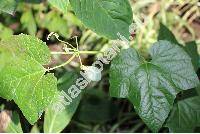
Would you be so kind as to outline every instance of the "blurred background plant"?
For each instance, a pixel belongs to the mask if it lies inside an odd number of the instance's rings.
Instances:
[[[70,38],[78,35],[80,50],[94,50],[103,51],[112,46],[113,41],[107,39],[99,36],[90,30],[86,29],[76,17],[72,11],[69,4],[67,13],[62,13],[51,5],[44,1],[42,2],[38,1],[33,3],[20,3],[14,15],[0,14],[0,40],[8,37],[14,34],[24,33],[36,36],[44,41],[46,41],[52,51],[57,51],[62,50],[61,43],[54,38],[49,41],[46,38],[50,32],[55,32],[59,34],[62,40],[67,41],[72,44],[75,44],[74,40]],[[137,49],[141,54],[147,58],[149,58],[148,51],[149,48],[157,39],[160,21],[171,29],[181,43],[196,40],[200,52],[200,2],[196,0],[131,0],[134,21],[137,25],[136,34],[131,42],[131,46]],[[109,85],[108,74],[109,64],[104,67],[102,80],[98,83],[92,83],[83,93],[81,102],[76,113],[68,126],[62,132],[150,132],[150,131],[134,111],[132,104],[125,100],[110,98],[108,94]],[[76,58],[69,66],[60,69],[55,72],[59,80],[64,78],[67,71],[78,73],[79,69],[75,68],[79,65]],[[85,65],[91,65],[98,55],[81,55],[82,60]],[[1,98],[0,103],[5,106],[5,109],[20,111],[13,102],[7,102]],[[56,56],[52,57],[52,60],[51,66],[61,63],[66,60],[69,56]],[[21,120],[23,132],[30,132],[32,128],[24,118],[20,114]],[[38,131],[42,132],[43,116],[34,127],[31,132]],[[160,132],[168,132],[168,129],[163,128]],[[62,83],[66,82],[64,79]]]

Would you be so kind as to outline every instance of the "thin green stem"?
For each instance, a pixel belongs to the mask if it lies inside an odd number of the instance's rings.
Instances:
[[[75,53],[73,52],[51,52],[52,55],[73,55]]]
[[[72,55],[77,52],[51,52],[52,55]],[[93,55],[94,54],[102,53],[104,52],[96,51],[79,51],[79,54],[89,54]]]
[[[50,71],[64,66],[70,63],[76,56],[75,53],[71,58],[64,63],[60,65],[56,66],[52,68],[47,69],[47,71]]]

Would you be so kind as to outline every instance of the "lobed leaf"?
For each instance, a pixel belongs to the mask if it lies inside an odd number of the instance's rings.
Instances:
[[[4,65],[0,71],[0,96],[6,99],[10,100],[14,100],[28,121],[33,125],[40,117],[45,108],[52,102],[57,94],[57,81],[53,74],[49,74],[45,75],[46,69],[41,65],[47,64],[50,59],[50,53],[45,43],[34,37],[26,35],[20,34],[22,35],[13,36],[7,39],[0,42],[1,53],[5,54],[9,56],[9,58]]]
[[[151,49],[150,52],[152,59],[150,63],[146,61],[133,49],[122,50],[122,52],[113,60],[110,71],[110,93],[112,97],[128,98],[134,105],[135,109],[140,116],[143,120],[149,127],[152,131],[157,132],[161,128],[171,109],[173,105],[174,100],[176,96],[180,91],[190,89],[196,87],[199,83],[198,78],[192,66],[191,59],[188,55],[182,48],[167,41],[160,41],[155,43]]]

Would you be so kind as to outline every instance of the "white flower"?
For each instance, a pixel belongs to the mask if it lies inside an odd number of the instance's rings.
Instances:
[[[85,73],[88,79],[92,81],[96,81],[96,82],[101,80],[102,74],[101,76],[101,72],[97,67],[91,66],[86,66],[82,69],[85,70]]]

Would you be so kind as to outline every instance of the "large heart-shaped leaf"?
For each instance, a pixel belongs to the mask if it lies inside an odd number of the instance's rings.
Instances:
[[[122,50],[122,51],[113,61],[111,66],[110,75],[110,92],[111,96],[116,97],[128,98],[134,105],[137,112],[151,130],[155,132],[159,130],[167,117],[173,105],[173,103],[177,93],[182,90],[186,90],[194,87],[198,85],[199,81],[191,63],[191,59],[185,51],[177,45],[175,45],[167,41],[159,41],[153,45],[150,51],[152,58],[151,62],[146,61],[133,49]]]
[[[170,132],[174,132],[179,133],[181,132],[188,133],[194,132],[195,127],[200,127],[200,98],[199,96],[195,96],[197,97],[194,97],[179,101],[175,106],[174,106],[166,125],[169,128]]]
[[[124,37],[129,38],[129,26],[131,25],[132,21],[132,10],[128,0],[70,0],[70,3],[73,8],[75,13],[78,17],[83,23],[85,25],[91,29],[98,34],[105,36],[112,39],[116,39],[117,37],[117,32],[121,33]]]
[[[43,75],[46,73],[46,69],[41,65],[47,64],[50,59],[50,52],[47,47],[45,43],[34,37],[26,35],[20,35],[16,36],[13,36],[7,39],[0,42],[0,52],[8,56],[9,57],[0,71],[0,96],[6,99],[10,100],[14,100],[21,110],[24,115],[31,124],[35,123],[42,113],[45,108],[52,102],[56,95],[57,91],[57,81],[53,74]]]

